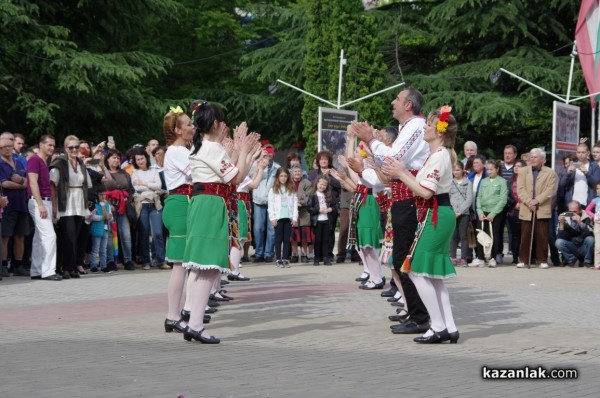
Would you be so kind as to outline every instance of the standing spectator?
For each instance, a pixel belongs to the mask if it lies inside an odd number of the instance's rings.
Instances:
[[[292,255],[290,259],[291,264],[299,261],[308,262],[308,246],[312,244],[314,235],[312,230],[310,216],[307,205],[312,189],[312,185],[309,180],[302,178],[303,172],[302,168],[296,167],[291,170],[294,185],[297,197],[298,207],[298,226],[292,228],[292,236],[291,241],[292,251]],[[298,246],[301,245],[301,255],[298,254]]]
[[[53,194],[53,217],[58,219],[58,227],[61,232],[61,238],[58,242],[58,257],[63,279],[79,278],[80,274],[76,269],[78,248],[81,243],[79,238],[85,219],[90,213],[88,207],[88,189],[92,183],[83,161],[78,157],[79,149],[79,140],[76,136],[70,135],[65,138],[64,146],[68,154],[59,156],[50,165],[50,177]]]
[[[513,175],[515,162],[517,155],[517,148],[513,145],[506,145],[504,149],[504,158],[501,169],[502,176],[507,182],[511,184]],[[503,223],[501,227],[502,235],[504,230],[504,224],[508,225],[508,234],[509,250],[511,246],[510,243],[512,239],[512,230],[513,226],[512,223],[513,219],[506,214],[512,211],[512,209],[506,208]],[[502,251],[498,256],[500,257],[495,260],[499,263],[502,263],[503,251],[503,246]]]
[[[2,209],[8,204],[8,200],[7,197],[2,194],[0,194],[0,235],[1,233]],[[2,280],[2,277],[9,277],[10,275],[7,268],[1,267],[0,268],[0,280]],[[2,256],[3,251],[2,249],[2,245],[0,245],[0,259]]]
[[[591,162],[589,160],[590,152],[587,144],[578,144],[576,154],[578,162],[571,163],[565,174],[561,178],[559,182],[559,196],[563,198],[562,203],[558,203],[558,212],[561,213],[565,211],[567,204],[572,200],[577,200],[582,206],[586,206],[595,195],[593,188],[588,185],[588,175],[590,171]]]
[[[519,218],[521,222],[521,241],[518,268],[526,268],[531,261],[531,247],[534,233],[536,238],[536,253],[535,257],[541,268],[548,268],[547,260],[548,256],[548,246],[549,220],[552,215],[551,206],[551,201],[556,192],[556,173],[544,165],[546,158],[546,152],[539,148],[535,148],[530,151],[529,156],[530,165],[520,169],[517,181],[517,191],[521,204],[519,210]]]
[[[0,139],[4,138],[9,140],[11,144],[11,148],[12,156],[14,160],[20,162],[24,169],[26,169],[26,158],[15,152],[14,147],[15,139],[15,135],[11,132],[6,131],[1,134],[0,135]]]
[[[471,141],[467,141],[464,145],[463,149],[465,156],[465,157],[462,161],[463,165],[466,165],[467,160],[472,156],[478,155],[477,154],[477,146],[475,142]]]
[[[325,175],[319,175],[316,179],[313,185],[313,190],[308,202],[308,209],[311,216],[312,224],[315,232],[314,249],[314,260],[313,265],[318,266],[320,261],[324,261],[324,265],[331,265],[331,259],[328,255],[333,244],[331,240],[331,230],[336,226],[333,222],[337,210],[330,187],[330,178]]]
[[[600,195],[593,199],[588,205],[585,211],[587,215],[591,218],[593,226],[594,240],[594,270],[600,270]],[[595,185],[596,193],[600,193],[600,181]]]
[[[151,265],[150,256],[150,235],[152,238],[152,243],[156,257],[156,266],[161,269],[171,269],[165,262],[165,248],[162,230],[162,205],[160,201],[160,196],[162,192],[162,185],[160,177],[157,170],[153,168],[149,168],[149,155],[144,151],[140,149],[134,152],[134,169],[132,177],[132,183],[135,191],[134,198],[135,207],[138,214],[138,235],[140,244],[139,251],[142,264],[142,269],[149,270]]]
[[[276,267],[289,267],[290,238],[291,238],[292,227],[298,227],[298,212],[297,197],[289,170],[285,168],[281,168],[277,170],[274,184],[268,195],[268,212],[270,221],[275,230],[275,241]]]
[[[13,142],[6,138],[0,138],[0,181],[3,194],[8,198],[8,204],[4,209],[3,213],[2,228],[2,264],[3,274],[7,277],[8,255],[8,244],[11,236],[13,239],[13,253],[11,265],[11,270],[15,276],[29,276],[29,272],[25,268],[23,264],[24,244],[24,237],[29,234],[30,228],[30,224],[27,206],[26,193],[26,170],[22,163],[17,160],[13,157]]]
[[[519,159],[515,161],[512,179],[508,183],[508,199],[507,203],[510,210],[509,210],[506,216],[512,220],[510,222],[513,227],[511,237],[512,238],[509,242],[509,246],[513,256],[513,260],[512,263],[516,265],[518,262],[518,258],[520,249],[521,235],[521,224],[519,218],[519,210],[521,203],[517,190],[517,180],[518,174],[521,168],[526,166],[526,161]]]
[[[98,263],[103,273],[110,272],[107,266],[107,253],[108,239],[110,228],[109,223],[112,218],[111,208],[109,203],[106,200],[106,189],[101,185],[97,190],[97,200],[95,204],[95,213],[92,220],[90,232],[92,243],[90,265],[90,271],[93,273],[98,272]]]
[[[149,140],[145,149],[150,159],[150,162],[149,167],[153,167],[156,166],[156,160],[153,153],[156,148],[160,145],[158,140],[154,139],[150,139],[152,140]]]
[[[498,175],[501,168],[501,161],[489,160],[486,166],[488,177],[481,181],[477,198],[477,214],[479,222],[478,226],[481,231],[492,234],[493,242],[490,259],[487,264],[491,267],[496,267],[496,257],[501,252],[503,244],[501,226],[503,225],[504,211],[508,197],[506,181]],[[483,260],[484,254],[482,245],[478,242],[476,247],[477,257],[471,264],[473,266],[484,266]]]
[[[280,166],[279,164],[273,161],[275,149],[270,143],[263,146],[263,156],[268,162],[258,186],[252,193],[253,201],[253,225],[255,248],[255,257],[253,262],[257,263],[262,262],[273,262],[273,254],[275,233],[274,229],[268,218],[268,194],[274,183],[275,179],[275,175]]]
[[[21,134],[17,133],[15,134],[14,135],[14,152],[19,155],[24,155],[23,150],[25,143],[25,137]]]
[[[470,222],[470,210],[472,201],[473,193],[470,181],[464,177],[464,167],[462,162],[458,162],[454,165],[453,174],[454,178],[449,192],[451,204],[456,216],[456,227],[451,241],[450,256],[453,264],[467,267],[467,260],[469,249],[468,234],[468,225]],[[456,254],[459,242],[461,251],[461,259],[458,260]]]
[[[327,151],[322,151],[317,153],[316,157],[318,168],[313,170],[309,174],[309,180],[314,184],[318,177],[322,175],[326,176],[329,180],[329,186],[332,196],[332,203],[335,209],[339,209],[341,193],[342,189],[339,181],[329,175],[330,170],[333,169],[333,156],[331,152]],[[329,240],[331,244],[330,252],[325,253],[325,257],[332,259],[333,257],[333,246],[335,242],[335,229],[338,219],[338,212],[336,211],[330,215],[331,221],[333,226],[330,230],[330,235]],[[345,258],[346,252],[345,248],[341,249],[344,251],[337,253],[338,259],[342,254]]]
[[[56,235],[52,221],[52,194],[48,161],[54,152],[55,142],[54,136],[44,135],[40,139],[39,144],[40,150],[38,155],[33,155],[28,162],[27,169],[27,177],[28,183],[27,192],[29,197],[28,208],[35,225],[35,231],[32,244],[32,250],[30,274],[32,279],[40,279],[56,281],[62,280],[62,276],[56,274],[56,262],[57,258]]]
[[[129,196],[133,194],[133,188],[129,174],[120,168],[120,154],[115,150],[109,150],[104,160],[105,166],[110,173],[111,179],[107,179],[103,184],[107,191],[107,197],[118,197],[119,199],[113,199],[112,208],[113,219],[116,219],[118,228],[118,239],[122,249],[124,266],[125,270],[129,270],[133,271],[135,267],[132,261],[132,245],[130,224],[125,209],[125,201]],[[108,252],[112,251],[112,243],[110,238],[109,240],[110,248]],[[116,265],[111,264],[111,269],[116,270]]]

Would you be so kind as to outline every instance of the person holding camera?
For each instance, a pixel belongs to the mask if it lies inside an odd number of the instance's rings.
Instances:
[[[586,143],[580,143],[577,147],[576,155],[577,161],[571,163],[566,171],[559,180],[559,192],[558,197],[563,198],[557,204],[559,214],[565,212],[568,204],[571,200],[577,200],[583,207],[587,205],[595,195],[593,190],[588,183],[589,175],[593,170],[590,160],[590,150]]]
[[[568,211],[560,214],[558,218],[559,224],[556,245],[557,249],[562,252],[564,259],[564,265],[573,267],[578,258],[583,255],[585,266],[590,267],[593,263],[594,238],[593,231],[592,220],[586,213],[582,211],[581,206],[578,201],[572,200],[567,205]]]

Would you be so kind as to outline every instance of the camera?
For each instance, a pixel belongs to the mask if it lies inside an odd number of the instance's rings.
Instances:
[[[566,212],[562,214],[563,216],[568,217],[573,217],[574,213],[572,212]]]

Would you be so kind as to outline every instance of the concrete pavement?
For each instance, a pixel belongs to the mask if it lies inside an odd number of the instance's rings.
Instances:
[[[581,268],[521,269],[506,265],[496,268],[458,269],[459,277],[447,282],[460,336],[459,345],[419,345],[412,342],[413,335],[391,335],[387,316],[395,312],[377,291],[361,291],[353,280],[362,272],[355,262],[326,266],[296,265],[289,269],[277,269],[274,264],[246,265],[242,270],[250,282],[233,282],[226,287],[235,300],[221,306],[206,329],[223,341],[213,346],[185,342],[180,334],[164,332],[163,323],[166,312],[166,287],[170,271],[122,271],[107,275],[85,275],[81,279],[54,282],[12,277],[0,281],[0,359],[0,397],[337,397],[397,396],[402,397],[597,396],[600,388],[595,378],[600,374],[600,351],[599,334],[600,272]],[[515,367],[576,368],[580,374],[578,380],[482,380],[482,365],[496,368]]]

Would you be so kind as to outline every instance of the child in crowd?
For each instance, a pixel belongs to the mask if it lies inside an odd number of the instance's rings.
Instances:
[[[333,199],[331,191],[329,177],[325,175],[319,175],[314,183],[312,194],[309,199],[308,205],[308,209],[311,216],[315,235],[314,244],[314,266],[318,266],[321,260],[326,265],[331,265],[331,258],[325,257],[330,253],[333,242],[330,241],[331,231],[336,226],[332,225],[336,215],[336,210],[333,204]]]
[[[504,223],[504,209],[506,205],[508,197],[507,183],[499,173],[501,168],[501,162],[498,160],[488,160],[486,167],[488,176],[481,181],[477,196],[477,206],[478,228],[486,233],[490,234],[490,229],[493,239],[493,244],[491,250],[491,257],[488,262],[488,267],[496,267],[497,263],[496,259],[497,255],[502,253],[503,246],[502,231],[502,227]],[[485,266],[484,257],[484,251],[482,245],[478,243],[476,249],[477,258],[470,265],[474,267],[477,266],[481,267]]]
[[[112,216],[110,204],[106,200],[106,190],[102,185],[96,188],[98,199],[95,205],[95,210],[91,219],[90,235],[92,240],[92,246],[90,268],[90,272],[98,272],[98,259],[99,261],[102,272],[109,272],[107,265],[107,245],[110,228],[109,225],[109,221],[112,220]]]
[[[594,270],[600,270],[600,182],[597,182],[594,187],[596,192],[598,196],[592,199],[585,210],[589,217],[593,219],[594,227],[593,231],[594,233],[595,246],[594,249]]]
[[[307,205],[312,189],[312,185],[309,180],[303,178],[303,170],[299,167],[292,167],[291,170],[294,185],[297,196],[298,206],[298,226],[292,228],[292,234],[291,241],[292,251],[291,262],[294,263],[299,261],[308,262],[309,246],[313,241],[313,233],[311,225],[311,219]],[[301,255],[298,255],[298,246],[301,245]]]
[[[472,198],[473,192],[471,183],[465,176],[463,162],[458,162],[454,165],[453,172],[454,178],[449,192],[451,204],[456,216],[456,227],[451,241],[450,256],[453,264],[467,267],[467,259],[469,250],[468,233],[468,226],[470,222],[470,209],[472,202]],[[459,261],[456,255],[459,242],[461,251],[461,257]]]
[[[269,219],[275,230],[275,243],[276,267],[290,267],[289,259],[290,247],[290,239],[292,230],[292,226],[297,228],[298,222],[298,207],[296,194],[290,173],[287,169],[282,167],[277,170],[274,183],[268,194],[268,211]]]

